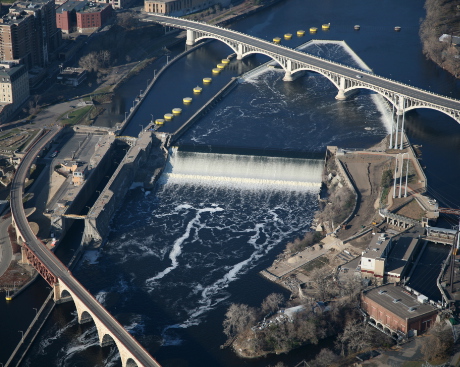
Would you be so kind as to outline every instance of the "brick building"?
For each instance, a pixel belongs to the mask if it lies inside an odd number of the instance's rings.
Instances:
[[[387,284],[363,292],[361,298],[361,308],[369,315],[370,321],[381,330],[395,337],[400,336],[412,337],[424,332],[435,324],[438,311],[435,307],[427,303],[425,297],[417,297],[401,287],[391,284]]]
[[[157,13],[161,14],[177,16],[181,16],[192,13],[207,9],[219,3],[222,6],[230,6],[230,0],[145,0],[144,5],[144,10],[148,13]]]
[[[63,33],[71,33],[77,31],[81,33],[85,32],[94,31],[100,28],[112,15],[112,7],[110,4],[100,3],[89,1],[83,1],[69,0],[60,6],[56,11],[56,26],[61,29]]]
[[[25,64],[29,70],[35,66],[43,67],[47,66],[61,43],[61,31],[56,27],[55,10],[55,5],[54,0],[33,0],[31,1],[22,1],[16,2],[10,7],[9,12],[0,19],[0,59],[3,61],[12,61]]]

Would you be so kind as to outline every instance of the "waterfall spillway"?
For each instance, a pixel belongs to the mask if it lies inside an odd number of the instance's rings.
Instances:
[[[183,151],[172,148],[163,175],[163,183],[193,183],[203,185],[244,187],[249,188],[275,188],[289,190],[306,190],[319,189],[321,182],[321,177],[324,161],[320,159],[312,159],[246,154],[234,154],[210,152]]]

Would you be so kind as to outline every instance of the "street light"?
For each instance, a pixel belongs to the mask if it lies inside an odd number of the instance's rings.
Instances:
[[[36,314],[37,317],[38,312],[37,308],[32,308],[35,310]]]
[[[141,88],[139,96],[141,97],[142,95],[143,90]]]
[[[146,88],[147,90],[150,80],[150,79],[147,79]]]
[[[169,55],[167,55],[167,63],[165,64],[169,64]]]
[[[156,77],[156,71],[158,70],[154,69],[154,80]]]
[[[128,112],[126,110],[125,112],[125,118],[124,120],[126,123],[127,117]]]
[[[140,124],[139,126],[141,126],[141,133],[143,130],[143,125]]]
[[[25,341],[24,340],[24,332],[22,331],[17,331],[21,333],[21,342]]]

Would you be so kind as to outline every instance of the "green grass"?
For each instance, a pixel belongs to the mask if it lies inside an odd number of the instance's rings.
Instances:
[[[63,125],[72,125],[80,123],[86,115],[93,107],[91,104],[90,106],[86,106],[79,109],[73,110],[72,112],[66,113],[62,116],[60,120]],[[68,115],[68,118],[65,117]]]

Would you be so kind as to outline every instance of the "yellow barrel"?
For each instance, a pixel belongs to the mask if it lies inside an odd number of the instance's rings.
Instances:
[[[355,25],[354,28],[356,30],[360,30],[360,25]]]
[[[288,33],[284,35],[284,37],[286,40],[290,40],[292,38],[292,34]]]
[[[230,63],[230,59],[222,59],[221,62],[223,64],[229,64]]]
[[[174,108],[172,111],[173,115],[180,115],[182,111],[182,109],[180,108]]]
[[[168,113],[164,115],[164,119],[167,121],[169,121],[173,119],[173,114]]]
[[[192,98],[190,97],[187,97],[183,98],[183,103],[186,104],[190,104],[192,102]]]
[[[203,83],[206,84],[210,84],[212,82],[212,78],[208,77],[204,78],[203,79]]]
[[[326,24],[323,24],[322,26],[322,30],[329,30],[330,28],[330,23]]]
[[[215,74],[219,74],[221,70],[218,68],[214,68],[213,70],[212,68],[212,73]]]
[[[156,119],[155,122],[156,125],[163,125],[165,121],[164,119]]]
[[[8,301],[11,301],[12,299],[13,298],[8,296],[4,298]]]
[[[303,30],[298,30],[297,32],[297,36],[300,37],[304,36],[305,35],[305,31]]]
[[[197,94],[198,94],[202,92],[202,88],[198,86],[194,88],[193,87],[193,92]]]
[[[274,39],[273,37],[273,42],[277,44],[279,44],[281,42],[281,38],[279,37],[275,37]]]
[[[394,26],[394,30],[399,32],[401,29],[401,27],[400,26],[396,26],[395,28]]]
[[[316,33],[317,32],[317,28],[315,27],[311,27],[310,29],[310,33]]]
[[[224,69],[226,65],[222,63],[221,63],[217,65],[217,68],[222,69]]]

